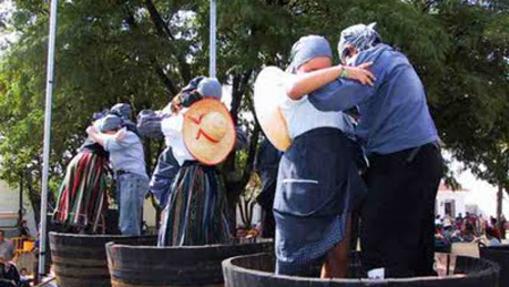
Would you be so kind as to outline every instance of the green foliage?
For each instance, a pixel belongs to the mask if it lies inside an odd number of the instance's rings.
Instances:
[[[232,155],[223,167],[231,189],[243,189],[250,177],[259,129],[252,121],[252,82],[263,65],[285,66],[292,43],[303,35],[311,33],[326,35],[334,48],[342,29],[352,24],[376,21],[383,40],[406,53],[419,72],[427,89],[432,112],[444,142],[457,158],[479,168],[477,174],[489,180],[499,182],[507,175],[507,164],[501,164],[507,157],[509,92],[509,10],[501,1],[493,1],[494,6],[471,5],[459,0],[440,1],[362,0],[230,0],[218,2],[218,78],[232,87],[232,114],[237,122],[246,124],[251,135],[251,145],[247,150]],[[98,1],[81,0],[77,1],[59,1],[56,71],[56,88],[54,93],[51,161],[53,178],[58,181],[67,161],[84,138],[84,130],[92,113],[120,101],[130,102],[136,110],[161,107],[194,75],[207,73],[208,55],[208,0],[181,1],[119,0]],[[1,16],[1,29],[17,32],[19,39],[0,55],[0,101],[2,176],[12,183],[18,182],[20,172],[31,164],[36,171],[40,170],[48,19],[48,4],[43,1],[14,1],[16,8],[12,17]],[[153,163],[158,150],[157,143],[152,143],[148,155]]]

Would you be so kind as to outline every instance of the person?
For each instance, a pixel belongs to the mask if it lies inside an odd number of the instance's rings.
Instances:
[[[311,105],[306,94],[320,87],[324,83],[319,80],[309,81],[315,71],[329,67],[332,63],[332,51],[327,40],[321,36],[311,35],[300,38],[293,46],[291,52],[291,62],[287,70],[291,74],[286,81],[286,98],[280,107],[288,129],[291,145],[284,153],[280,162],[273,210],[276,223],[275,243],[276,253],[276,273],[287,275],[313,276],[310,265],[322,265],[321,278],[345,277],[347,272],[349,244],[350,214],[354,199],[364,192],[364,187],[355,163],[353,147],[345,132],[350,125],[342,112],[321,112]],[[351,78],[370,84],[370,72],[362,68],[346,67],[341,66],[337,67]]]
[[[66,169],[66,173],[60,186],[57,198],[55,210],[52,217],[54,222],[60,225],[63,232],[87,233],[96,233],[101,232],[99,224],[103,221],[107,207],[107,198],[108,178],[110,174],[108,165],[109,163],[108,159],[109,155],[101,145],[88,137],[75,155],[68,164]],[[106,115],[103,113],[94,113],[92,117],[92,125],[99,125],[101,119]]]
[[[256,200],[263,210],[261,225],[261,236],[264,238],[274,238],[275,234],[275,219],[272,211],[277,183],[278,168],[282,153],[273,146],[268,139],[265,138],[261,143],[255,160],[255,171],[259,174],[262,185],[262,189],[260,193],[256,198]]]
[[[0,257],[1,257],[8,261],[12,260],[14,256],[15,248],[13,242],[5,238],[5,231],[0,229]]]
[[[329,84],[310,94],[309,100],[313,106],[322,111],[342,111],[357,105],[362,116],[355,132],[356,136],[362,143],[368,156],[370,165],[364,177],[368,187],[368,193],[361,215],[362,224],[361,231],[362,259],[366,274],[370,271],[379,270],[389,277],[405,277],[434,275],[434,211],[436,194],[443,171],[438,134],[427,104],[424,87],[417,73],[405,55],[390,46],[383,43],[373,24],[369,25],[360,24],[349,27],[341,32],[338,51],[343,64],[356,65],[372,62],[370,69],[376,78],[374,85],[363,85],[357,82],[339,77],[341,69],[337,67],[321,70],[315,75]]]
[[[488,246],[499,246],[503,243],[501,243],[501,239],[499,238],[497,233],[493,227],[488,226],[485,231],[486,237],[488,241]]]
[[[490,223],[491,231],[494,235],[494,236],[500,240],[501,240],[502,237],[501,232],[499,228],[498,222],[497,218],[493,217],[490,217]]]
[[[120,117],[110,114],[102,119],[98,130],[96,126],[91,126],[87,128],[87,132],[90,137],[104,148],[109,154],[109,159],[115,173],[117,190],[117,200],[119,204],[119,229],[123,235],[139,236],[141,234],[142,210],[145,195],[148,191],[148,177],[146,171],[143,146],[140,139],[137,134],[123,127],[123,121]]]
[[[19,228],[19,232],[20,236],[24,239],[30,239],[31,237],[30,231],[28,227],[27,221],[23,219],[20,224]]]
[[[5,258],[0,256],[0,287],[15,287],[19,286],[20,282],[20,276],[17,269],[15,265],[11,263]]]
[[[20,273],[19,271],[20,279],[19,287],[30,287],[30,284],[31,280],[29,276],[28,275],[28,270],[25,268],[21,268]]]
[[[231,137],[226,134],[224,121],[212,125],[223,131],[214,136],[202,128],[202,124],[209,120],[211,114],[222,119],[225,115],[218,112],[214,107],[218,105],[224,109],[224,113],[229,117],[229,113],[220,101],[222,94],[221,84],[215,78],[197,77],[190,82],[163,111],[169,115],[162,120],[161,129],[164,135],[166,144],[178,164],[179,169],[171,185],[162,218],[162,223],[159,231],[158,246],[182,246],[227,243],[231,241],[232,235],[226,197],[226,190],[215,166],[218,162],[222,161],[231,150],[216,151],[216,147],[221,148],[226,137],[228,137],[232,149],[235,141],[234,126],[231,126]],[[186,133],[186,125],[190,121],[198,128],[197,133],[190,136]],[[212,157],[220,156],[213,162],[205,162],[201,156],[203,152]],[[186,139],[199,145],[204,141],[208,144],[201,145],[201,151],[194,150],[194,146]],[[202,114],[194,114],[197,108],[201,109]]]

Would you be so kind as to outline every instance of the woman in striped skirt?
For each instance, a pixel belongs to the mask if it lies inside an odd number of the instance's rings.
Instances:
[[[158,246],[181,246],[226,243],[232,239],[229,224],[225,187],[220,178],[215,166],[202,163],[193,155],[184,141],[184,117],[190,117],[188,107],[206,97],[213,97],[217,100],[211,100],[220,104],[218,100],[221,96],[221,85],[215,79],[199,78],[194,80],[177,96],[178,102],[174,101],[170,106],[173,111],[171,116],[163,119],[161,126],[165,139],[166,144],[171,150],[180,167],[171,187],[168,199],[162,217],[162,223],[159,232]],[[203,136],[208,141],[209,137],[205,132]],[[200,116],[197,120],[197,125],[202,120]],[[197,138],[201,138],[199,133]]]
[[[109,169],[108,164],[108,153],[99,145],[87,139],[76,156],[74,156],[68,165],[64,179],[60,187],[55,210],[53,218],[55,222],[62,225],[64,231],[77,232],[95,233],[99,232],[99,226],[102,225],[104,232],[104,216],[108,206],[107,193]],[[93,115],[96,120],[103,115]]]

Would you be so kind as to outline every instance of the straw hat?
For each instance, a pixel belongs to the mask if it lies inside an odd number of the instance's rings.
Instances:
[[[254,89],[254,101],[255,113],[263,131],[271,143],[278,149],[285,152],[291,144],[291,140],[289,134],[286,121],[280,108],[281,104],[287,100],[287,93],[286,89],[287,85],[292,79],[295,76],[280,69],[272,66],[263,69],[259,74],[255,82]]]
[[[184,141],[189,152],[200,162],[207,165],[215,165],[224,161],[235,145],[236,134],[232,118],[229,112],[226,108],[223,103],[215,99],[207,98],[195,103],[185,112],[183,130]]]

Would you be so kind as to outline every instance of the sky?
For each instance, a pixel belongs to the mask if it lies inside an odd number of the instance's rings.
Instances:
[[[496,216],[496,208],[497,188],[482,180],[480,180],[474,176],[470,170],[463,171],[464,167],[462,163],[453,160],[450,167],[454,172],[456,178],[462,186],[462,188],[468,190],[465,199],[465,204],[476,204],[485,215],[490,216]],[[503,212],[507,218],[509,215],[509,196],[504,191]],[[446,153],[445,157],[451,158]]]
[[[468,169],[464,170],[463,165],[459,162],[453,160],[451,166],[451,167],[455,174],[456,178],[462,186],[463,188],[468,190],[466,197],[466,204],[477,204],[483,213],[487,215],[495,215],[496,211],[496,198],[497,188],[484,181],[477,179]],[[223,101],[228,106],[230,106],[231,98],[231,86],[225,86],[223,89]],[[0,13],[14,9],[10,0],[0,0]],[[0,30],[0,46],[8,40],[11,41],[15,40],[15,35],[11,33],[2,33]],[[504,198],[503,211],[507,218],[509,216],[509,199],[508,195],[504,193]]]

